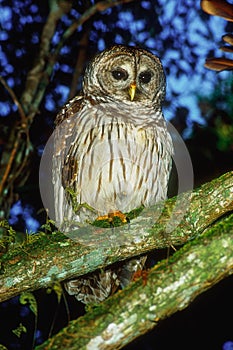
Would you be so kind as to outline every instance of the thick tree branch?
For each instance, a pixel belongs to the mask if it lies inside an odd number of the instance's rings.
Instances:
[[[182,244],[198,235],[221,216],[233,209],[233,172],[230,172],[190,193],[185,193],[176,198],[169,199],[164,204],[163,213],[158,220],[158,209],[161,214],[161,205],[143,210],[142,214],[131,222],[130,228],[123,226],[113,230],[96,228],[89,226],[81,229],[77,238],[77,231],[74,237],[77,241],[69,239],[61,233],[55,233],[51,235],[35,235],[34,242],[17,247],[6,254],[2,257],[2,262],[4,274],[0,276],[0,284],[1,288],[0,301],[8,299],[24,291],[33,290],[51,285],[55,279],[60,281],[87,273],[133,256],[145,253],[158,248]],[[187,210],[184,216],[184,209]]]
[[[224,278],[233,273],[233,213],[215,224],[196,240],[187,244],[171,257],[168,264],[163,261],[150,270],[146,282],[141,279],[131,284],[125,289],[102,303],[96,308],[91,310],[84,316],[74,321],[70,322],[68,326],[36,349],[77,349],[100,350],[120,349],[138,337],[155,327],[159,321],[188,306],[192,301],[196,297]]]

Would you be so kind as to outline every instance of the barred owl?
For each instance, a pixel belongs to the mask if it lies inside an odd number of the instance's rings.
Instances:
[[[65,232],[79,226],[79,224],[105,214],[117,212],[128,212],[140,206],[148,207],[166,198],[173,150],[172,141],[167,129],[161,107],[165,94],[165,78],[161,62],[158,57],[143,49],[118,45],[106,50],[97,55],[87,66],[84,76],[82,93],[68,102],[57,116],[55,134],[55,149],[53,159],[53,178],[55,209],[56,220]],[[134,273],[143,268],[146,258],[142,256],[129,260],[118,268],[110,268],[66,282],[65,287],[69,294],[74,295],[79,300],[85,303],[102,301],[119,288],[127,285],[132,279]]]

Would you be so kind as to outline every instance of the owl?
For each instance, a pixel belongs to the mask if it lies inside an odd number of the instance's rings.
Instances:
[[[67,233],[85,223],[105,215],[119,213],[126,213],[141,206],[147,207],[153,205],[158,201],[166,199],[173,151],[173,144],[162,113],[162,103],[164,99],[166,84],[162,65],[159,58],[144,49],[120,45],[116,45],[98,54],[88,65],[84,74],[82,92],[67,103],[61,110],[56,119],[56,124],[52,170],[54,197],[55,217],[59,227]],[[146,255],[128,260],[116,268],[112,267],[72,280],[65,282],[65,287],[68,292],[84,303],[97,303],[105,299],[119,288],[123,288],[132,280],[135,273],[143,268],[146,260]]]

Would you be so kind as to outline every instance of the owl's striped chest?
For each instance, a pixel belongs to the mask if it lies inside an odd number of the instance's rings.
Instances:
[[[78,132],[72,140],[70,149],[67,153],[65,160],[65,175],[68,176],[68,182],[74,189],[77,194],[77,201],[80,203],[87,203],[101,213],[105,213],[112,210],[128,211],[143,204],[147,206],[153,204],[158,200],[166,197],[167,185],[163,185],[165,173],[168,171],[168,165],[170,158],[165,146],[166,133],[162,129],[159,138],[159,133],[160,129],[152,126],[145,128],[112,116],[108,117],[105,113],[104,118],[81,118],[78,122]]]

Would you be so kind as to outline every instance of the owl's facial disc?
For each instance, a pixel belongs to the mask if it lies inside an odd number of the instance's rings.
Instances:
[[[111,56],[108,50],[104,51],[94,60],[94,64],[90,65],[86,76],[84,88],[87,89],[90,94],[98,94],[101,96],[108,96],[111,100],[128,102],[146,105],[150,104],[159,103],[162,101],[165,93],[165,79],[162,66],[159,59],[148,52],[140,49],[117,46],[111,50]]]

